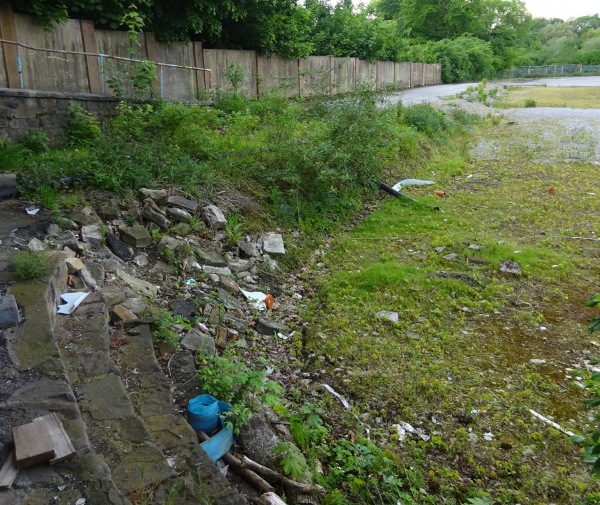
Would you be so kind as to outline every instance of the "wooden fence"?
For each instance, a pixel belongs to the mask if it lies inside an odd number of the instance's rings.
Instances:
[[[0,7],[0,70],[0,88],[87,93],[114,96],[116,88],[114,82],[119,79],[134,65],[140,65],[135,60],[149,60],[157,63],[154,94],[166,100],[185,101],[197,99],[202,93],[232,89],[231,71],[236,68],[238,77],[237,88],[251,98],[275,90],[286,96],[298,96],[325,95],[350,92],[359,82],[372,82],[376,89],[401,89],[428,85],[441,84],[441,64],[383,61],[372,63],[354,58],[338,58],[330,56],[314,56],[297,60],[286,60],[276,56],[262,56],[253,51],[206,49],[198,42],[167,45],[156,41],[154,34],[148,33],[139,36],[135,51],[130,51],[127,32],[96,30],[92,22],[80,20],[70,20],[64,24],[57,24],[52,31],[43,31],[30,17],[13,13],[8,7]],[[130,82],[123,78],[126,96],[132,93]]]

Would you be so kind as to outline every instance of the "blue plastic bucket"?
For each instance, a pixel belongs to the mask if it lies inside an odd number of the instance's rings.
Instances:
[[[226,428],[222,417],[219,417],[219,421],[218,423],[221,429],[219,432],[214,435],[208,440],[200,444],[201,446],[209,456],[212,461],[215,461],[222,457],[225,453],[229,451],[233,443],[234,436],[232,428]],[[227,402],[218,401],[220,413],[228,412],[231,407]]]
[[[190,400],[188,404],[187,414],[188,422],[195,430],[204,432],[209,434],[217,428],[219,420],[219,401],[213,396],[206,394],[202,394]]]

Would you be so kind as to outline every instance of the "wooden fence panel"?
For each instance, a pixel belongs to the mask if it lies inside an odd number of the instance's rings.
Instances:
[[[4,44],[0,44],[0,88],[7,88],[9,87],[7,79],[5,57],[7,56],[4,51]]]
[[[411,65],[411,87],[418,87],[423,85],[423,63],[414,63],[414,61]]]
[[[395,78],[395,66],[394,62],[390,61],[378,61],[377,64],[377,90],[386,89],[394,86]]]
[[[0,44],[0,54],[2,58],[0,60],[0,84],[4,87],[19,88],[20,86],[17,63],[17,46],[13,44]],[[0,6],[0,37],[5,40],[18,41],[18,36],[16,30],[14,14],[9,6]]]
[[[242,76],[242,81],[239,85],[239,91],[243,92],[249,98],[257,98],[256,51],[247,51],[212,49],[204,49],[204,57],[205,67],[212,69],[211,90],[232,90],[231,82],[227,78],[228,69],[237,67],[241,70]]]
[[[395,72],[395,76],[394,81],[397,89],[411,88],[411,73],[410,62],[395,62],[395,66],[394,68]]]
[[[179,101],[191,100],[198,97],[198,87],[196,77],[196,71],[191,69],[187,69],[159,66],[158,73],[159,94],[164,100]],[[181,65],[190,67],[195,65],[195,57],[193,45],[156,43],[156,58],[158,62]]]
[[[332,68],[331,64],[332,57],[328,56],[311,56],[307,58],[299,60],[299,70],[300,96],[330,95],[332,91]]]
[[[363,60],[356,59],[355,72],[355,78],[357,83],[364,82],[368,82],[373,83],[373,87],[375,85],[377,74],[376,64],[371,63],[367,61]]]
[[[146,46],[143,35],[139,35],[138,42],[135,47],[129,50],[128,33],[116,31],[96,30],[96,41],[99,53],[106,55],[137,59],[143,60],[148,58]],[[103,94],[111,96],[117,94],[115,90],[115,85],[110,82],[122,83],[124,96],[131,97],[133,92],[130,80],[126,75],[135,71],[136,63],[104,57],[100,61],[100,85]]]
[[[48,52],[19,48],[24,88],[43,91],[56,91],[89,93],[90,90],[85,56],[79,55]],[[19,41],[36,48],[48,48],[61,50],[82,51],[83,47],[82,37],[79,20],[69,20],[63,24],[53,24],[53,31],[44,31],[28,16],[15,14],[15,24]]]
[[[289,60],[273,55],[268,57],[259,55],[257,58],[257,69],[259,94],[277,91],[284,97],[295,97],[299,96],[299,71],[297,59]]]
[[[332,68],[333,76],[333,93],[336,94],[351,92],[355,88],[356,82],[356,58],[332,58],[333,70]]]

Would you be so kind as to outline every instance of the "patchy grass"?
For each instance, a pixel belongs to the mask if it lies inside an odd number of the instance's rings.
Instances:
[[[584,87],[515,87],[511,86],[508,90],[495,104],[496,107],[503,108],[518,108],[535,106],[540,107],[595,108],[600,108],[600,88]]]
[[[600,200],[594,194],[597,168],[594,164],[537,163],[525,144],[518,150],[506,145],[500,158],[458,162],[464,155],[443,152],[414,176],[438,180],[437,186],[406,190],[421,201],[442,206],[440,212],[390,199],[349,234],[339,236],[313,273],[319,288],[306,316],[310,323],[303,338],[310,369],[348,398],[364,426],[342,413],[333,415],[333,429],[339,437],[366,436],[365,425],[371,427],[370,436],[385,453],[403,483],[390,492],[384,472],[377,483],[370,482],[356,469],[331,495],[331,503],[465,503],[480,498],[483,503],[599,503],[600,488],[582,461],[582,450],[564,434],[533,417],[528,408],[550,417],[568,430],[585,432],[591,421],[582,404],[586,394],[571,374],[572,369],[584,375],[592,346],[586,329],[593,312],[583,306],[586,299],[598,290],[598,243],[570,237],[599,237]],[[425,431],[428,441],[412,435],[402,441],[394,425],[404,421]],[[505,276],[498,271],[501,259],[517,261],[524,272],[519,277]],[[374,316],[380,310],[398,311],[399,323],[386,322]],[[338,471],[339,462],[323,453],[320,457],[330,465],[325,473]],[[495,126],[479,133],[480,141],[498,135]],[[449,197],[442,200],[431,194],[433,189],[443,189]],[[526,135],[523,130],[502,140]],[[343,493],[345,501],[335,501]]]

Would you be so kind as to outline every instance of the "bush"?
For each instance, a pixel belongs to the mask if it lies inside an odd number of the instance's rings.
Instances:
[[[71,147],[85,147],[93,145],[100,135],[101,131],[100,127],[95,117],[79,106],[76,105],[71,107],[70,117],[63,129],[62,135],[62,139],[65,145]]]
[[[537,104],[536,100],[530,98],[525,100],[524,105],[525,108],[534,108],[538,105]]]
[[[25,136],[22,141],[21,144],[30,151],[35,154],[41,154],[47,152],[49,148],[49,139],[46,133],[43,129],[39,128],[35,128],[30,130]]]
[[[450,124],[445,115],[440,111],[428,104],[420,104],[405,109],[402,114],[404,122],[419,131],[431,136],[435,134],[448,129]]]

